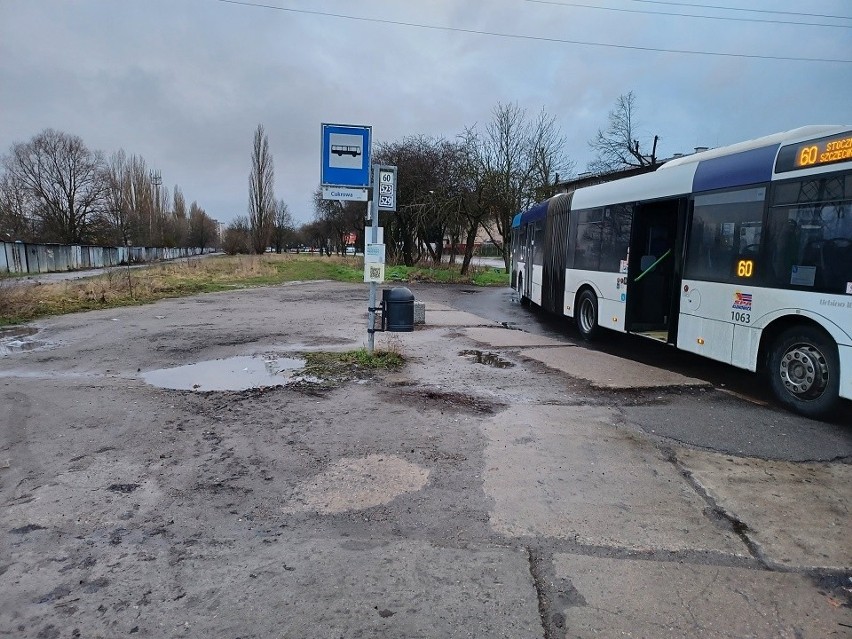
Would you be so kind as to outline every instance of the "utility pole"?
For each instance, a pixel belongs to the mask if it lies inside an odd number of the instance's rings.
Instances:
[[[150,175],[151,182],[155,189],[155,198],[149,218],[149,242],[153,247],[154,241],[153,233],[154,225],[154,217],[160,218],[160,187],[162,183],[161,171],[157,170],[151,170]]]

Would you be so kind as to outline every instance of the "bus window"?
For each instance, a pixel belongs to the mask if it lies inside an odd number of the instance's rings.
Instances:
[[[531,230],[532,230],[534,243],[532,259],[532,263],[536,265],[542,265],[544,261],[545,235],[544,237],[544,220],[536,220],[533,224]]]
[[[603,237],[599,270],[619,273],[621,261],[626,259],[630,240],[633,211],[632,205],[620,204],[605,209],[603,223]]]
[[[523,261],[523,247],[525,246],[526,236],[526,226],[516,227],[512,232],[512,258],[515,263]]]
[[[772,286],[843,294],[852,280],[852,176],[835,176],[837,175],[782,183],[774,188],[768,224],[768,235],[771,239],[767,251],[769,271],[768,282]]]
[[[592,209],[577,212],[577,227],[575,247],[574,268],[580,270],[599,270],[601,253],[601,243],[603,235],[603,209]]]
[[[733,283],[750,282],[755,281],[759,273],[760,248],[762,237],[762,222],[766,190],[764,186],[760,187],[695,196],[693,219],[688,242],[688,248],[684,277],[688,279]]]

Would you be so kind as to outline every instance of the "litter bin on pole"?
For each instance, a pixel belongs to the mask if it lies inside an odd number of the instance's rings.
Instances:
[[[392,332],[412,332],[414,328],[414,296],[407,287],[395,287],[390,289],[384,289],[382,293],[382,330]]]

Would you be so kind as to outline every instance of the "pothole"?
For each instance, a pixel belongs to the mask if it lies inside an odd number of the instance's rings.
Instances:
[[[505,404],[494,399],[485,399],[455,392],[446,392],[436,389],[424,389],[402,390],[393,389],[384,397],[384,401],[397,402],[401,400],[426,409],[445,411],[452,410],[478,415],[492,415],[505,408]]]
[[[38,329],[29,327],[15,327],[0,328],[0,356],[19,352],[32,350],[47,345],[43,342],[31,338],[38,333]]]
[[[162,388],[174,390],[215,391],[238,391],[267,386],[279,386],[294,381],[294,372],[304,367],[306,360],[293,358],[277,358],[254,356],[238,356],[230,358],[206,361],[188,365],[145,372],[142,376],[147,383]]]
[[[491,366],[497,368],[506,368],[513,367],[514,364],[494,353],[477,350],[464,350],[459,353],[459,355],[467,358],[476,363]]]

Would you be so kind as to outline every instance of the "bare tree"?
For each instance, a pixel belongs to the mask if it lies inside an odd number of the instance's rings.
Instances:
[[[534,151],[531,147],[532,129],[525,111],[516,104],[504,104],[498,103],[493,111],[493,119],[488,123],[481,150],[476,157],[484,165],[482,173],[490,183],[491,221],[494,228],[484,220],[483,226],[489,236],[502,251],[507,271],[509,255],[505,249],[511,228],[511,219],[525,205],[532,178]]]
[[[151,174],[144,159],[136,154],[128,157],[122,149],[112,155],[106,169],[108,196],[107,214],[121,243],[145,246],[153,245],[154,227],[156,219],[155,208],[155,193],[151,178]]]
[[[8,171],[37,202],[33,213],[40,219],[45,239],[69,243],[77,243],[87,240],[87,225],[93,217],[102,211],[106,204],[106,181],[104,177],[104,162],[102,154],[88,149],[81,138],[51,129],[47,129],[32,138],[31,142],[15,144],[5,164]]]
[[[33,208],[32,199],[20,180],[10,173],[4,173],[0,179],[0,240],[11,241],[17,240],[30,241],[34,240],[31,215]]]
[[[311,250],[318,248],[321,255],[323,252],[330,254],[328,250],[332,238],[333,232],[327,223],[320,219],[315,219],[314,221],[301,227],[300,232],[306,244],[310,246]]]
[[[223,250],[227,253],[232,255],[239,254],[246,254],[251,252],[251,230],[250,223],[247,217],[243,216],[237,216],[228,226],[224,232],[223,245]]]
[[[322,199],[322,191],[318,188],[314,193],[314,221],[310,228],[312,243],[319,248],[321,255],[324,251],[330,256],[332,249],[340,253],[345,245],[345,237],[355,230],[351,212],[356,208],[362,210],[358,217],[363,217],[364,204],[356,202],[344,202]]]
[[[488,155],[491,149],[483,141],[474,127],[469,127],[459,136],[464,149],[457,170],[463,185],[463,189],[459,196],[459,208],[463,222],[459,229],[459,237],[464,240],[464,254],[461,269],[462,276],[468,272],[473,255],[476,238],[481,228],[488,225],[490,220],[494,218],[500,189],[503,182],[500,175],[490,163]]]
[[[169,245],[181,247],[186,246],[186,242],[188,233],[188,223],[186,202],[182,191],[179,185],[175,185],[172,196],[172,206],[171,217],[168,227]]]
[[[194,200],[190,205],[189,220],[189,242],[191,246],[203,249],[205,249],[216,245],[218,238],[218,230],[216,224]]]
[[[282,200],[277,201],[274,227],[272,235],[272,240],[276,253],[281,253],[294,238],[295,236],[295,226],[292,216],[286,203]]]
[[[151,180],[151,174],[144,159],[140,156],[134,155],[129,158],[128,171],[129,173],[125,196],[129,203],[133,218],[134,230],[133,244],[137,245],[148,246],[152,244],[152,231],[154,212],[154,189]]]
[[[274,178],[273,160],[269,148],[268,137],[265,133],[263,125],[259,124],[254,135],[252,151],[252,167],[249,179],[249,217],[251,229],[252,248],[257,253],[265,252],[273,228],[275,215]]]
[[[159,171],[150,170],[142,157],[120,150],[112,154],[107,163],[99,152],[89,151],[79,137],[47,129],[27,143],[14,145],[1,162],[5,170],[0,178],[0,233],[3,237],[45,242],[91,242],[115,245],[160,246],[172,247],[190,245],[186,203],[178,185],[172,199],[168,188],[163,187]],[[203,238],[207,244],[216,238],[216,226],[211,219],[197,215],[202,211],[197,205],[195,239]]]
[[[590,147],[597,152],[597,158],[588,164],[589,170],[602,173],[632,167],[654,167],[659,164],[656,153],[659,136],[655,135],[650,146],[650,153],[645,152],[640,144],[636,116],[636,98],[634,93],[631,91],[618,97],[614,109],[608,113],[609,125],[606,131],[599,129],[595,138],[589,142]]]
[[[106,168],[107,190],[107,202],[106,215],[112,226],[114,241],[124,245],[130,245],[133,235],[133,212],[129,196],[131,188],[130,175],[128,159],[124,150],[120,149],[112,155]]]
[[[543,108],[532,126],[530,145],[531,151],[532,185],[532,201],[526,204],[542,201],[556,194],[556,189],[561,177],[565,177],[575,171],[575,163],[567,158],[564,153],[567,143],[553,116],[549,116]]]
[[[508,273],[510,256],[508,249],[512,218],[519,212],[533,203],[554,194],[559,173],[564,175],[574,168],[565,155],[565,139],[554,119],[542,109],[534,121],[529,120],[526,111],[515,104],[498,103],[493,112],[493,117],[481,135],[473,128],[463,135],[471,162],[479,165],[473,175],[484,181],[475,190],[488,198],[484,201],[490,213],[482,218],[482,227],[502,255]]]
[[[457,209],[456,192],[458,181],[454,176],[454,156],[460,152],[459,144],[440,138],[425,136],[410,136],[400,141],[380,144],[374,154],[377,162],[397,166],[397,210],[394,214],[383,215],[386,243],[389,256],[410,266],[425,257],[440,259],[443,238],[453,211]]]

